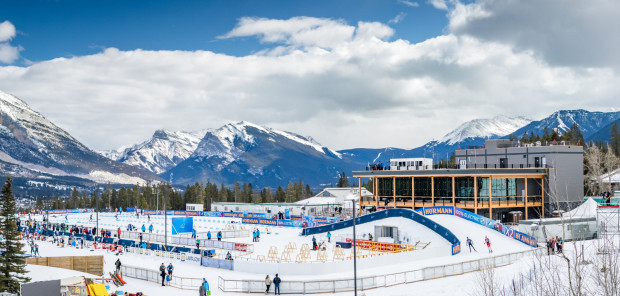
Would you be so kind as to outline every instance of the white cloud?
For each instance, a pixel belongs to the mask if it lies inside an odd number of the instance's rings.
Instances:
[[[257,54],[238,57],[206,51],[125,51],[109,48],[97,54],[38,62],[24,67],[8,66],[0,68],[0,89],[16,95],[89,146],[98,149],[107,149],[134,143],[151,135],[155,129],[189,130],[218,127],[226,122],[245,120],[310,136],[334,149],[357,147],[414,147],[448,132],[462,122],[475,118],[489,118],[499,114],[510,116],[521,115],[536,119],[559,109],[580,108],[606,110],[616,105],[620,92],[620,76],[608,67],[582,68],[550,64],[533,50],[515,50],[511,43],[481,39],[468,34],[447,34],[413,44],[405,40],[391,40],[395,31],[386,24],[362,22],[352,26],[340,20],[300,17],[287,20],[245,18],[223,38],[254,37],[272,46]]]
[[[15,27],[12,23],[8,21],[5,21],[0,23],[0,42],[10,41],[14,36],[15,38],[16,31]]]
[[[19,53],[20,49],[21,48],[12,46],[7,43],[0,43],[0,63],[4,63],[8,64],[12,63],[19,58]]]
[[[400,3],[407,6],[412,7],[417,7],[420,5],[416,2],[405,0],[398,0],[398,3]]]
[[[0,63],[11,64],[19,58],[19,52],[22,48],[18,46],[12,46],[7,42],[13,39],[16,34],[16,30],[14,25],[10,21],[5,21],[0,24]]]
[[[388,21],[388,23],[395,24],[399,23],[400,22],[405,18],[407,14],[403,12],[401,12],[392,19]]]
[[[537,0],[507,1],[481,0],[470,4],[457,3],[451,11],[449,30],[455,34],[473,36],[481,40],[509,44],[515,51],[531,51],[547,63],[558,66],[595,67],[610,67],[620,71],[620,56],[617,51],[620,46],[620,35],[617,31],[620,27],[620,1],[595,0],[587,1],[571,1],[555,0],[541,1]]]
[[[310,17],[295,17],[287,20],[283,20],[260,18],[241,18],[237,26],[230,32],[219,38],[225,39],[229,38],[255,36],[259,37],[260,41],[266,43],[283,43],[288,45],[304,47],[305,46],[315,46],[327,48],[333,48],[333,46],[349,40],[353,37],[355,27],[347,25],[344,21]]]
[[[448,6],[446,0],[430,0],[427,2],[437,9],[442,10],[448,10]]]

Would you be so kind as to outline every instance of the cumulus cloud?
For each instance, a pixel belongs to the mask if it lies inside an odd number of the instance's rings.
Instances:
[[[449,13],[450,21],[449,30],[456,35],[469,35],[485,41],[506,43],[518,51],[531,51],[547,63],[557,66],[582,67],[610,67],[620,71],[620,56],[617,51],[620,46],[620,35],[617,31],[620,27],[620,2],[603,0],[581,1],[570,1],[555,0],[541,1],[537,0],[507,1],[482,0],[469,4],[457,3]]]
[[[0,63],[8,64],[12,63],[19,58],[19,52],[22,48],[18,46],[11,46],[8,42],[12,40],[16,36],[16,31],[15,27],[10,21],[5,21],[0,24]]]
[[[12,23],[8,21],[3,21],[5,22],[0,23],[0,42],[10,41],[14,36],[15,38],[16,30]]]
[[[10,66],[0,67],[0,89],[15,94],[89,146],[98,149],[107,149],[138,142],[158,128],[193,130],[203,128],[215,128],[227,122],[245,120],[310,136],[335,149],[358,147],[413,147],[442,136],[462,122],[476,118],[489,118],[499,114],[537,118],[562,108],[608,109],[616,105],[620,90],[620,77],[608,67],[576,68],[551,64],[531,50],[517,50],[508,42],[481,39],[471,35],[447,33],[418,43],[400,39],[392,40],[394,29],[382,23],[362,21],[352,26],[341,20],[300,17],[286,20],[244,18],[222,38],[255,38],[274,47],[256,54],[238,57],[207,51],[159,51],[106,49],[97,54],[49,60],[22,67]]]

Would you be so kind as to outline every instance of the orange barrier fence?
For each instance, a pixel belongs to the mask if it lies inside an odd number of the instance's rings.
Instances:
[[[408,250],[406,251],[414,250],[415,246],[405,244],[387,243],[373,241],[365,240],[361,240],[357,239],[356,242],[356,246],[363,249],[374,250],[382,252],[398,252]],[[347,237],[346,242],[353,242],[353,240]]]

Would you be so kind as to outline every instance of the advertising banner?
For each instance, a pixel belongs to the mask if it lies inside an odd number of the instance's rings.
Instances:
[[[186,255],[186,260],[184,261],[192,263],[199,265],[201,264],[201,256],[197,254],[189,253],[185,253]]]
[[[172,220],[172,235],[175,235],[181,233],[185,233],[192,232],[193,226],[193,217],[173,217]]]

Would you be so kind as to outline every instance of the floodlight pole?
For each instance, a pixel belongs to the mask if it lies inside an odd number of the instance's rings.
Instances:
[[[97,242],[98,234],[100,230],[99,231],[98,216],[98,202],[99,198],[98,197],[98,193],[96,192],[95,191],[96,208],[95,206],[96,218],[96,224],[95,239],[95,243]]]
[[[352,199],[353,211],[353,253],[354,273],[354,295],[357,296],[357,281],[356,262],[356,228],[355,205],[355,201],[356,200]]]

